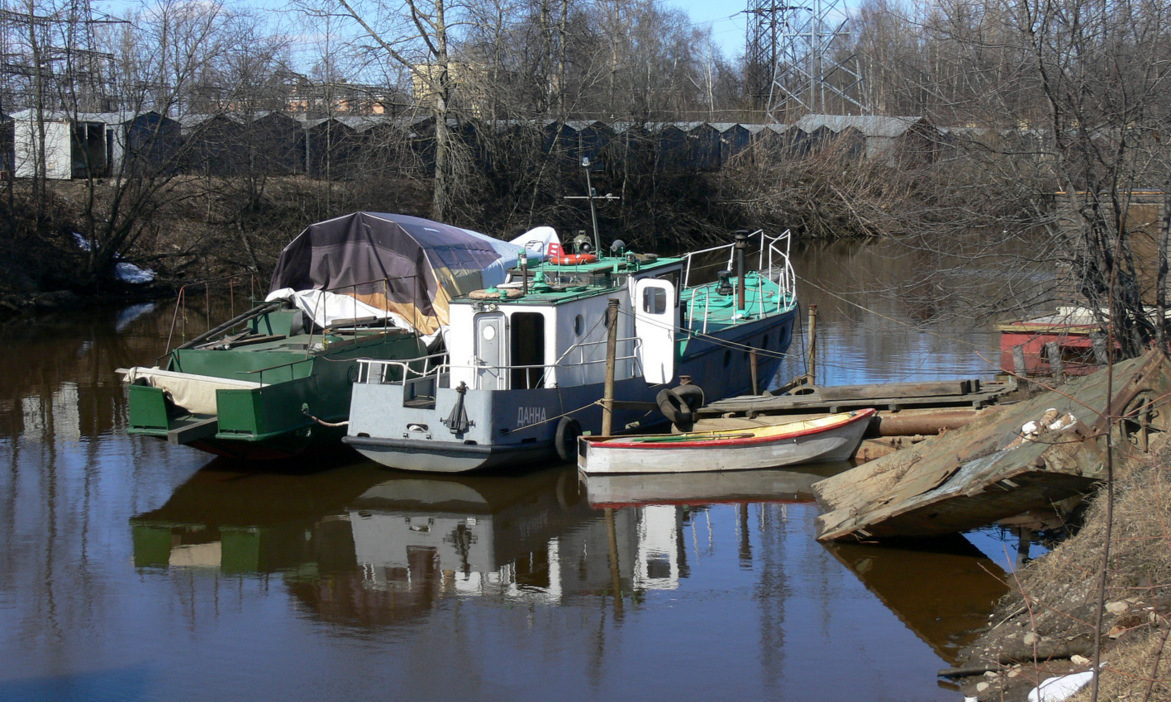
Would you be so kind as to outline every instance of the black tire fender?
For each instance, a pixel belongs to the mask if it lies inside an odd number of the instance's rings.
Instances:
[[[694,419],[692,411],[685,398],[674,389],[663,389],[656,395],[656,402],[662,414],[677,428],[684,433],[693,429]]]
[[[672,390],[681,397],[693,414],[699,410],[705,403],[705,396],[701,387],[693,384],[681,385]]]
[[[577,447],[578,439],[582,434],[580,423],[569,417],[562,417],[558,422],[555,433],[555,447],[558,457],[564,462],[577,464]]]

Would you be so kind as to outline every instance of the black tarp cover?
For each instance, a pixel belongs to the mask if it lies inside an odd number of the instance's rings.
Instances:
[[[396,313],[412,323],[422,333],[429,335],[448,323],[448,303],[450,299],[503,281],[505,268],[513,266],[522,248],[459,228],[416,217],[397,214],[358,212],[311,225],[284,248],[273,273],[270,292],[283,288],[327,290],[356,297],[366,304]]]

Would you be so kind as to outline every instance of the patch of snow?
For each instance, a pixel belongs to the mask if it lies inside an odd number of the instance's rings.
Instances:
[[[1094,671],[1085,671],[1080,673],[1048,678],[1039,686],[1031,691],[1028,696],[1029,702],[1063,702],[1069,699],[1093,679]]]
[[[115,264],[115,276],[121,281],[132,284],[145,284],[153,281],[157,274],[152,269],[143,269],[129,262],[119,261]],[[73,237],[78,247],[84,251],[90,251],[90,244],[87,238],[79,232],[73,232]]]
[[[153,270],[141,268],[131,263],[121,261],[115,264],[115,274],[118,279],[124,282],[134,284],[145,284],[153,281],[157,275]]]

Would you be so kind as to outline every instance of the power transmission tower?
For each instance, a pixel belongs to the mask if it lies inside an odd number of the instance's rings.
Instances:
[[[89,0],[72,0],[49,11],[38,7],[34,0],[0,0],[0,106],[6,112],[35,107],[50,109],[69,107],[86,111],[108,111],[116,108],[116,94],[114,88],[114,55],[98,51],[97,26],[125,22],[94,13]]]
[[[746,12],[748,19],[746,48],[748,89],[755,108],[764,110],[774,122],[790,123],[806,113],[868,113],[868,108],[862,101],[861,78],[847,25],[848,17],[842,0],[749,0]]]

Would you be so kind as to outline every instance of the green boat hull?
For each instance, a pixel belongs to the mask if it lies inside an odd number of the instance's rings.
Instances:
[[[279,339],[232,348],[179,348],[171,353],[163,370],[205,378],[253,381],[258,387],[215,389],[215,413],[191,413],[176,405],[165,390],[145,383],[128,385],[129,434],[162,438],[173,444],[188,445],[214,454],[249,459],[276,459],[292,457],[310,450],[341,448],[349,406],[352,382],[357,378],[357,358],[410,359],[425,355],[425,347],[417,336],[400,330],[370,330],[344,336],[289,334],[290,328],[280,317],[294,313],[281,310],[264,315],[250,325],[254,332]]]

